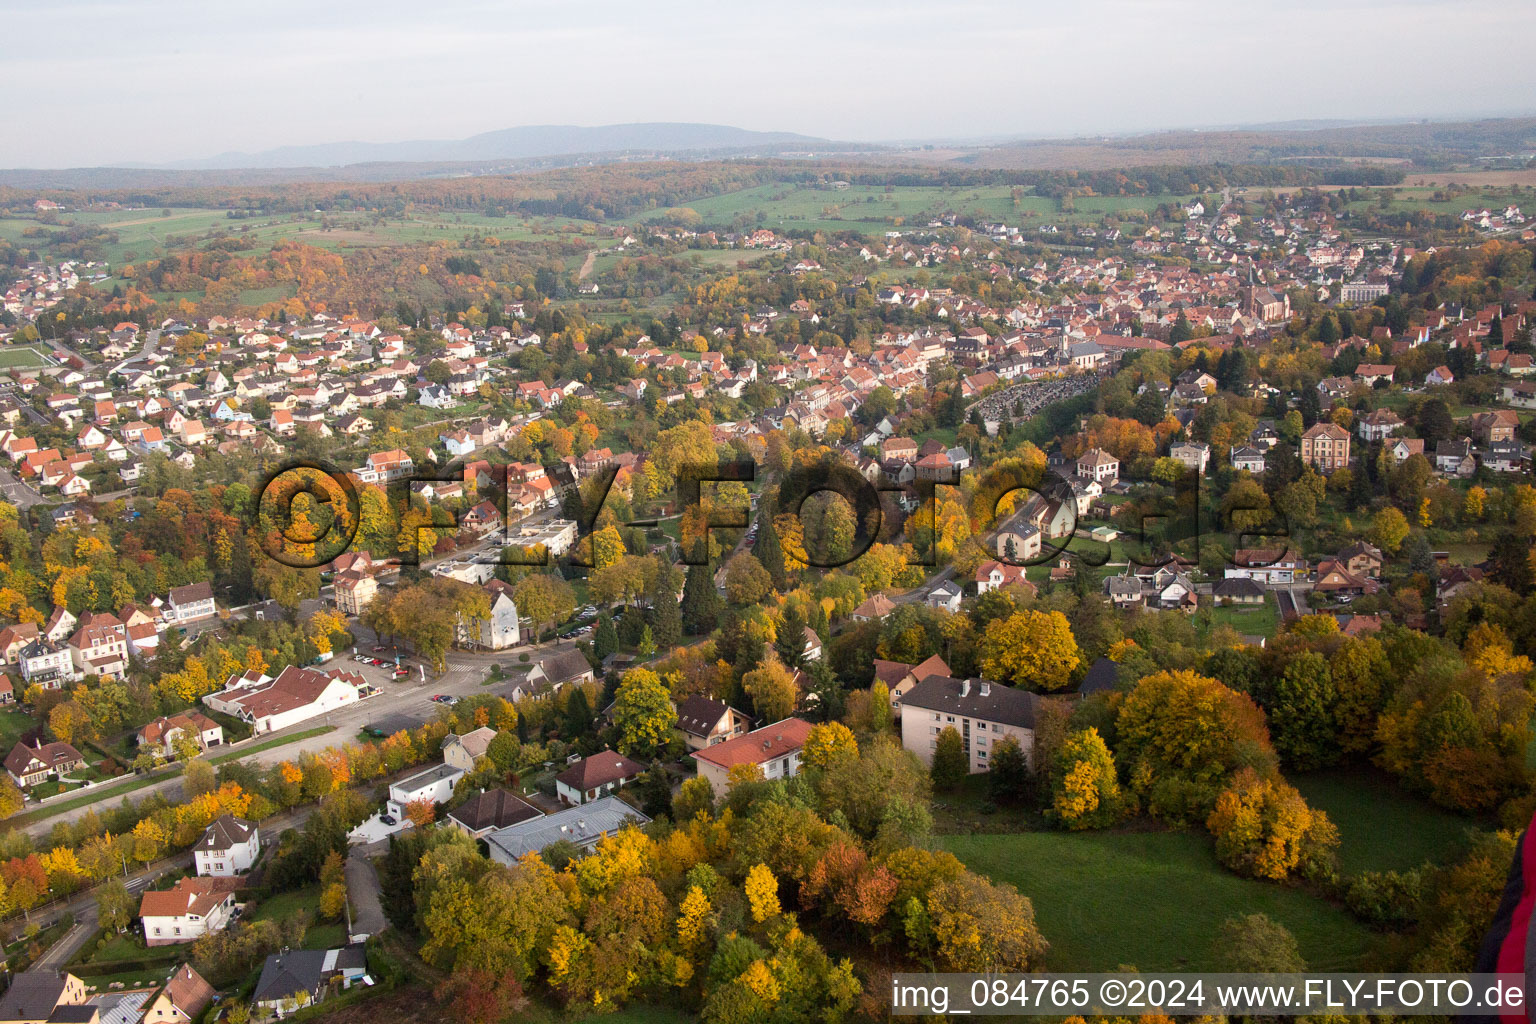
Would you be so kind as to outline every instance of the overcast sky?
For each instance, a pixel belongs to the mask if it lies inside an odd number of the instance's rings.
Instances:
[[[320,142],[456,138],[515,125],[693,121],[860,141],[1010,135],[1053,136],[1317,118],[1453,117],[1525,113],[1536,107],[1536,4],[1528,0],[954,0],[916,4],[907,0],[486,0],[48,0],[0,0],[6,45],[0,51],[0,167],[58,167],[162,162]]]

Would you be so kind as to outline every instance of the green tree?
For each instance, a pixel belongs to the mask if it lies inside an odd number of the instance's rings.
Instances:
[[[768,574],[774,588],[780,591],[785,589],[787,578],[784,557],[774,521],[775,508],[771,497],[765,494],[761,500],[757,516],[759,527],[751,551],[752,555]]]
[[[713,631],[718,625],[721,603],[708,565],[700,564],[688,567],[684,588],[681,611],[683,626],[690,635],[701,635]]]
[[[1307,969],[1294,936],[1283,926],[1261,913],[1231,917],[1222,924],[1214,948],[1216,958],[1222,971],[1242,973],[1298,973]]]
[[[605,614],[599,618],[594,634],[593,645],[594,652],[599,660],[604,660],[619,649],[619,638],[611,615]]]
[[[620,682],[612,713],[612,719],[618,734],[617,747],[624,755],[652,758],[662,754],[671,739],[676,716],[667,688],[655,673],[647,669],[635,668],[625,673]]]
[[[780,721],[792,714],[798,702],[799,695],[792,673],[776,657],[770,656],[756,670],[746,673],[742,678],[742,684],[745,691],[752,700],[754,712],[764,724]]]
[[[938,736],[932,755],[930,775],[935,789],[949,791],[958,787],[969,774],[969,766],[961,735],[953,726],[947,726]]]

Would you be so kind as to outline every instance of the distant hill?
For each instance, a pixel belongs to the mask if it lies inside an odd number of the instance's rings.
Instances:
[[[738,150],[760,152],[766,147],[822,147],[827,140],[791,133],[761,132],[720,125],[685,123],[638,123],[590,127],[552,125],[518,127],[488,132],[458,140],[423,140],[380,143],[342,142],[301,146],[289,146],[253,153],[226,153],[207,158],[157,165],[168,169],[211,170],[332,167],[368,163],[421,163],[520,160],[580,154],[640,153],[645,154],[677,154]]]

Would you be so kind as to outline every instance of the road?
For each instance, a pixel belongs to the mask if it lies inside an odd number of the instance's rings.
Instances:
[[[13,505],[21,512],[41,503],[42,499],[38,492],[29,485],[19,480],[10,468],[0,466],[0,492],[6,501]]]
[[[111,368],[110,373],[119,373],[127,363],[146,358],[152,355],[157,351],[162,331],[158,328],[150,330],[146,333],[144,342],[139,352],[126,357]]]
[[[396,714],[410,715],[425,721],[434,718],[440,706],[428,698],[439,693],[463,697],[488,692],[483,684],[492,664],[516,665],[521,654],[553,653],[564,644],[523,645],[498,651],[450,651],[444,673],[435,677],[429,670],[424,681],[419,671],[404,680],[394,681],[387,670],[353,661],[348,650],[324,666],[359,673],[382,692],[344,708],[256,738],[259,743],[286,735],[297,735],[322,725],[333,725],[332,731],[259,751],[240,758],[243,763],[264,767],[353,740],[366,724]],[[157,793],[174,802],[182,798],[181,776],[173,775],[161,781],[123,795],[135,801]],[[35,837],[48,833],[57,822],[76,820],[94,807],[95,803],[58,812],[26,826],[26,833]],[[372,632],[354,623],[360,652],[369,653],[374,641]],[[103,787],[99,802],[118,799],[109,787]]]
[[[74,913],[76,925],[50,947],[30,970],[37,971],[55,970],[64,965],[99,928],[97,908],[93,892],[87,891],[59,903],[35,909],[39,923],[50,923],[67,913]],[[185,870],[193,866],[191,850],[158,863],[154,868],[141,869],[128,874],[124,885],[130,893],[136,895],[149,888],[162,876],[173,871]],[[315,810],[314,804],[275,815],[260,824],[264,833],[272,842],[287,829],[301,826]],[[377,876],[368,865],[372,888],[372,903],[378,905],[379,901]],[[365,889],[359,891],[361,898],[368,899],[365,877],[359,881]],[[349,891],[352,886],[349,864]],[[382,919],[382,908],[377,912]]]

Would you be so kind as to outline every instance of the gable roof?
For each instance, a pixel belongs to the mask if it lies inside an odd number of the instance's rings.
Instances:
[[[727,715],[731,709],[726,703],[695,694],[686,698],[677,705],[677,725],[684,733],[697,736],[705,736],[716,728],[721,718]]]
[[[694,752],[695,759],[706,761],[727,769],[739,764],[761,764],[792,753],[801,749],[812,726],[809,722],[791,717],[719,744]]]
[[[646,770],[644,765],[614,751],[602,751],[579,761],[556,776],[556,781],[583,792],[639,775]]]

